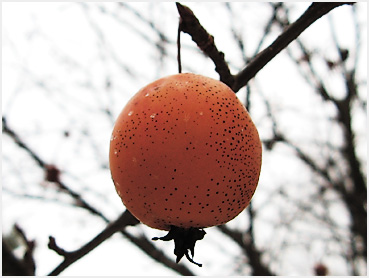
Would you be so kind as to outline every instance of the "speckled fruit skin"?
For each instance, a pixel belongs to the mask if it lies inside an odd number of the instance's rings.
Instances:
[[[231,220],[247,207],[256,189],[261,168],[262,148],[257,130],[244,106],[238,99],[233,91],[222,82],[206,77],[190,73],[183,73],[162,78],[141,89],[126,105],[117,119],[112,133],[110,145],[110,167],[113,180],[117,191],[127,209],[139,220],[150,227],[162,230],[169,230],[171,225],[184,228],[203,228],[223,224]]]

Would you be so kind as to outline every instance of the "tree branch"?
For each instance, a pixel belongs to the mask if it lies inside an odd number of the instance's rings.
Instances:
[[[367,247],[367,213],[366,209],[367,203],[367,196],[366,177],[361,171],[360,166],[360,162],[356,154],[355,143],[355,134],[352,128],[352,101],[358,97],[356,75],[356,69],[354,65],[350,70],[345,63],[347,57],[352,54],[341,47],[336,36],[335,31],[331,23],[331,31],[333,38],[339,57],[338,61],[326,61],[329,67],[341,70],[346,88],[346,94],[344,98],[339,99],[330,94],[326,88],[323,81],[315,70],[310,58],[311,54],[299,39],[296,40],[304,56],[303,60],[294,58],[292,54],[288,54],[298,67],[302,60],[307,64],[309,71],[309,78],[305,76],[306,80],[314,88],[324,101],[330,102],[335,105],[337,112],[337,119],[341,126],[343,132],[344,140],[343,147],[339,150],[348,167],[348,175],[353,184],[353,190],[348,190],[343,182],[329,179],[327,170],[317,168],[315,163],[304,154],[295,146],[289,143],[296,151],[299,158],[305,162],[312,170],[320,175],[330,183],[335,185],[335,188],[341,196],[352,216],[352,224],[351,228],[353,233],[360,236],[364,242],[361,254],[365,257],[367,256],[366,245]],[[279,23],[283,28],[285,20],[278,20]]]
[[[53,250],[58,254],[64,257],[64,261],[52,271],[49,275],[50,276],[58,275],[69,266],[87,254],[113,235],[115,233],[123,229],[127,226],[131,225],[135,225],[140,222],[135,218],[132,215],[127,209],[118,219],[108,225],[104,230],[91,240],[79,249],[71,252],[66,251],[58,246],[54,237],[50,236],[49,241],[48,247]]]
[[[229,86],[236,92],[248,83],[261,69],[294,40],[313,23],[336,7],[346,4],[352,5],[352,2],[346,2],[342,3],[336,2],[331,2],[325,3],[323,2],[313,3],[297,21],[292,24],[269,46],[253,58],[249,64],[241,71],[236,75],[232,75],[228,65],[224,58],[224,53],[219,51],[216,46],[214,41],[214,37],[207,32],[193,13],[191,9],[177,2],[176,1],[177,8],[181,18],[181,30],[190,35],[192,39],[198,46],[214,63],[216,67],[215,69],[218,73],[220,77],[220,80]]]
[[[240,72],[234,77],[235,83],[230,87],[236,92],[241,88],[247,84],[249,80],[253,78],[258,72],[280,52],[289,44],[294,40],[305,30],[313,23],[326,14],[335,8],[342,5],[347,4],[351,5],[354,3],[345,2],[347,3],[331,2],[326,3],[322,2],[318,2],[312,4],[298,20],[292,24],[269,46],[261,52]]]
[[[220,77],[220,80],[229,86],[233,85],[233,77],[230,72],[228,65],[224,58],[224,53],[219,51],[216,46],[214,42],[214,37],[207,32],[200,23],[192,11],[188,7],[176,2],[177,9],[181,18],[180,25],[181,31],[182,31],[190,35],[192,39],[205,54],[211,58],[214,63],[216,67],[215,69],[218,73]]]
[[[185,265],[176,264],[174,260],[169,259],[164,253],[160,251],[145,237],[137,237],[133,236],[124,230],[127,226],[133,226],[138,224],[139,222],[127,209],[118,219],[108,225],[105,229],[83,246],[77,250],[71,252],[67,251],[56,244],[56,239],[50,235],[48,247],[53,250],[58,254],[64,257],[64,259],[48,276],[52,276],[59,274],[72,264],[84,256],[104,242],[117,232],[120,232],[134,244],[150,256],[159,262],[183,275],[187,275],[192,276],[193,274]]]
[[[46,164],[39,156],[28,147],[14,131],[8,125],[5,117],[2,117],[2,132],[6,134],[12,138],[13,140],[20,148],[25,150],[35,161],[41,168],[44,168]]]
[[[68,194],[74,199],[75,205],[86,209],[93,214],[97,215],[102,218],[107,222],[109,221],[102,213],[90,205],[83,199],[81,195],[70,188],[59,179],[60,170],[53,165],[47,163],[26,144],[18,135],[13,129],[9,127],[5,117],[2,117],[2,132],[10,136],[19,147],[27,152],[34,160],[37,164],[39,166],[44,170],[47,181],[51,181],[58,185],[60,189]]]
[[[252,240],[244,240],[244,238],[251,238],[249,231],[245,234],[238,231],[233,230],[229,229],[226,225],[221,225],[216,227],[228,236],[242,248],[244,252],[247,256],[250,261],[249,263],[252,267],[252,276],[274,276],[275,274],[271,272],[267,266],[262,262],[261,258],[262,252],[259,251]]]

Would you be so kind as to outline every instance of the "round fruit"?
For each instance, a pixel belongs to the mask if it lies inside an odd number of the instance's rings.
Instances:
[[[127,209],[144,224],[156,229],[169,230],[173,226],[181,228],[203,228],[223,224],[231,220],[247,207],[257,186],[261,167],[262,148],[257,130],[244,106],[229,87],[222,82],[206,77],[190,73],[183,73],[162,78],[141,89],[126,105],[116,121],[110,142],[110,167],[113,180],[117,191]]]

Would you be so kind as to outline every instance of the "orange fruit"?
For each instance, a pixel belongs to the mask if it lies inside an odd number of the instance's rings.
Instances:
[[[247,111],[231,89],[222,82],[203,76],[190,73],[182,73],[161,78],[138,91],[126,105],[118,117],[111,136],[109,160],[112,178],[117,192],[128,210],[143,223],[153,228],[170,231],[171,226],[182,228],[203,228],[223,224],[234,218],[248,206],[257,186],[261,168],[262,150],[258,132]]]

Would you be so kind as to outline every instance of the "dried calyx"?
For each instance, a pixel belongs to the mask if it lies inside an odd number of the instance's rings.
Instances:
[[[167,241],[174,240],[175,246],[174,253],[176,256],[176,263],[178,263],[184,255],[185,255],[188,260],[192,263],[202,267],[202,264],[193,261],[194,251],[196,241],[203,239],[206,233],[203,229],[195,228],[191,228],[187,229],[174,226],[171,226],[171,228],[167,235],[163,237],[155,237],[151,240],[160,240]],[[190,256],[188,250],[191,254],[191,258]]]

